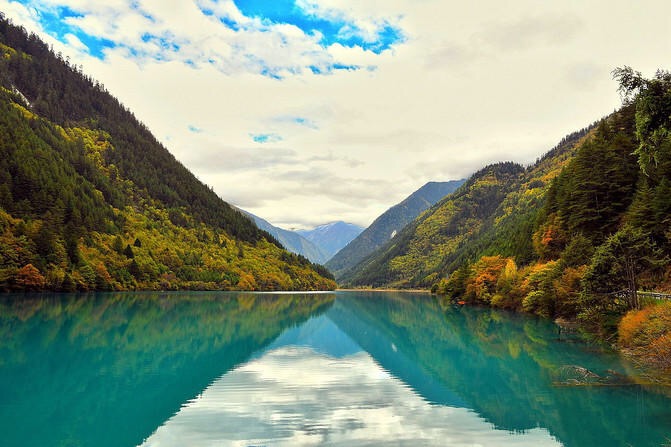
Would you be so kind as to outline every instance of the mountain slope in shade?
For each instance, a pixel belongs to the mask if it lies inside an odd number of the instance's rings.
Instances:
[[[339,221],[319,226],[311,230],[298,230],[296,232],[319,247],[327,256],[327,260],[334,256],[340,250],[360,234],[364,230],[362,227],[349,223]]]
[[[327,267],[338,279],[367,256],[386,243],[423,212],[447,195],[453,192],[464,183],[465,179],[453,181],[443,182],[429,182],[416,191],[404,200],[391,208],[377,218],[371,225],[328,261]]]
[[[328,255],[313,243],[296,232],[283,229],[275,226],[263,219],[246,211],[240,210],[245,214],[252,218],[256,225],[261,229],[269,233],[274,237],[288,250],[294,253],[304,256],[312,262],[319,264],[324,264],[328,259]]]

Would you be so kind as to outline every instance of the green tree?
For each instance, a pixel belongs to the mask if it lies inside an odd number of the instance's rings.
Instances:
[[[582,233],[578,233],[571,238],[561,255],[560,259],[562,268],[572,267],[576,267],[588,264],[594,252],[594,248],[588,239],[582,234]]]
[[[589,308],[611,308],[619,306],[617,300],[611,293],[623,290],[627,291],[624,303],[624,309],[638,308],[640,303],[637,297],[638,284],[641,273],[659,268],[666,263],[667,259],[661,251],[640,228],[625,225],[622,229],[607,239],[595,252],[583,279],[583,304]]]
[[[83,264],[78,269],[85,283],[84,285],[86,289],[95,289],[96,285],[96,274],[93,269],[89,264]]]
[[[133,259],[128,268],[129,273],[137,279],[141,279],[142,275],[142,272],[139,265],[136,261],[137,260]]]
[[[66,272],[63,281],[61,285],[61,290],[65,292],[72,292],[76,291],[76,284],[69,272]]]
[[[668,147],[671,134],[671,72],[661,70],[657,71],[653,79],[645,79],[640,72],[635,71],[630,67],[626,66],[622,68],[616,68],[613,72],[613,76],[620,84],[619,89],[625,101],[635,104],[636,110],[636,136],[639,142],[639,146],[636,150],[642,170],[647,173],[655,166],[660,163],[660,154],[664,152],[664,146]]]
[[[572,161],[553,182],[548,195],[546,206],[546,214],[548,218],[556,214],[565,234],[571,235],[581,233],[596,245],[600,244],[608,234],[614,233],[620,225],[622,213],[626,211],[631,203],[640,172],[636,159],[632,154],[636,146],[631,132],[627,130],[632,124],[631,108],[625,108],[609,118],[601,121],[591,139],[584,143]]]

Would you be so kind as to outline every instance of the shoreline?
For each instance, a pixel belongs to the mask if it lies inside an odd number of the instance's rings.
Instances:
[[[334,290],[337,292],[339,291],[348,292],[393,292],[412,293],[416,293],[431,294],[431,291],[427,289],[405,289],[383,288],[373,288],[369,289],[363,288],[338,288]]]

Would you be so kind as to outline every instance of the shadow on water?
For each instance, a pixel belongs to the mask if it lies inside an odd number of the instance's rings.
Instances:
[[[283,331],[327,310],[334,302],[334,294],[157,293],[115,294],[108,293],[91,295],[4,295],[0,301],[0,428],[3,446],[137,446],[185,402],[199,394],[209,383],[268,345]]]
[[[482,308],[464,307],[441,308],[433,298],[423,295],[393,294],[357,293],[339,294],[336,303],[325,315],[373,357],[380,365],[405,382],[428,401],[437,404],[471,408],[498,428],[515,432],[527,431],[537,427],[544,427],[565,446],[662,446],[671,438],[671,399],[644,387],[617,380],[610,386],[557,386],[568,369],[583,368],[601,377],[624,377],[631,372],[615,353],[605,352],[586,344],[566,343],[558,339],[556,326],[550,321],[528,316]]]

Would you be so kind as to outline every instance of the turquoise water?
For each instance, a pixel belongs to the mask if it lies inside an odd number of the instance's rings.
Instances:
[[[0,298],[0,446],[293,446],[297,445],[576,446],[662,446],[671,443],[671,390],[631,384],[627,380],[636,372],[613,353],[605,353],[558,332],[551,322],[527,316],[470,307],[441,308],[430,296],[417,294],[340,292],[318,294],[142,293],[79,295],[11,295]]]

